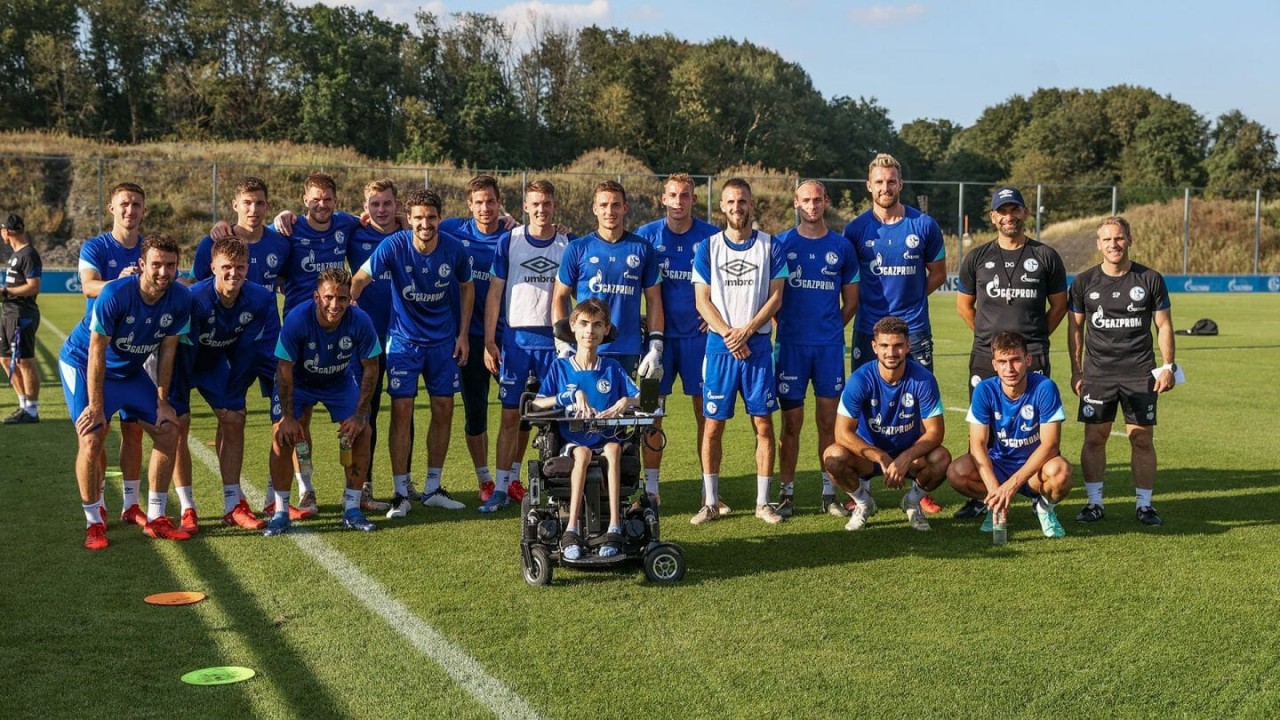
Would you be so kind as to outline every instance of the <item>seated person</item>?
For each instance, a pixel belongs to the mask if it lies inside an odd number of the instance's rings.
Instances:
[[[599,356],[598,349],[611,327],[608,307],[599,299],[589,299],[577,304],[570,316],[570,327],[578,344],[574,356],[555,359],[532,406],[539,409],[564,408],[570,416],[582,419],[615,417],[638,404],[638,389],[616,359]],[[582,555],[580,517],[587,470],[594,450],[599,450],[607,460],[607,474],[610,520],[605,543],[599,552],[602,557],[616,556],[621,550],[620,498],[621,490],[621,444],[589,429],[574,431],[562,422],[558,431],[564,444],[563,454],[573,457],[569,517],[561,542],[564,559],[577,561]]]

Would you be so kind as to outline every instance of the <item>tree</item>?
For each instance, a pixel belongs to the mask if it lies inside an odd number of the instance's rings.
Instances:
[[[75,44],[77,33],[77,4],[75,0],[7,0],[0,4],[0,88],[0,129],[14,129],[28,127],[66,127],[64,94],[49,96],[49,92],[66,85],[68,78],[58,73],[79,64],[78,49]],[[32,58],[33,51],[41,56]],[[53,97],[52,108],[47,102]]]
[[[953,150],[988,159],[1001,169],[1002,176],[1009,173],[1017,157],[1013,146],[1018,135],[1031,121],[1032,116],[1030,103],[1020,95],[1015,95],[1003,103],[987,108],[973,125],[959,132],[953,140]]]
[[[156,0],[84,0],[83,8],[88,20],[88,61],[94,81],[102,94],[102,132],[109,138],[136,143],[151,136],[155,129],[158,45],[154,38],[164,37],[157,20],[165,15]]]
[[[917,166],[911,176],[921,179],[936,179],[936,169],[946,158],[952,142],[962,128],[947,119],[927,119],[921,118],[906,124],[900,129],[899,134],[902,143],[914,157]]]
[[[1211,143],[1204,165],[1208,178],[1208,187],[1220,191],[1261,189],[1269,193],[1280,190],[1280,167],[1277,163],[1276,134],[1260,124],[1249,119],[1240,110],[1233,110],[1218,117],[1211,135]]]

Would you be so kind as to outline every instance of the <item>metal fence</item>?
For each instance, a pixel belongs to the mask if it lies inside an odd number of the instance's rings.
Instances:
[[[127,181],[139,183],[148,191],[146,229],[164,230],[192,248],[217,219],[234,220],[231,206],[236,183],[247,174],[264,179],[271,189],[272,210],[301,210],[302,181],[313,171],[326,170],[337,178],[339,208],[359,212],[365,183],[375,178],[391,177],[404,190],[426,186],[441,192],[447,215],[467,215],[464,184],[480,171],[499,179],[505,209],[520,218],[522,189],[532,179],[545,178],[556,183],[560,222],[582,232],[596,225],[590,210],[590,191],[600,180],[619,180],[628,190],[629,224],[633,227],[662,216],[660,193],[665,175],[457,169],[384,165],[339,166],[204,162],[135,158],[84,158],[0,155],[0,212],[20,212],[49,265],[73,265],[80,241],[110,228],[107,193],[115,183]],[[1019,186],[1034,214],[1027,231],[1060,249],[1069,270],[1080,270],[1097,260],[1094,235],[1099,219],[1117,213],[1126,214],[1135,229],[1135,257],[1165,273],[1263,274],[1280,272],[1280,197],[1257,190],[1226,191],[1191,188],[1147,188],[1040,184]],[[907,180],[903,200],[936,218],[947,239],[949,269],[954,271],[967,247],[995,236],[989,217],[989,200],[994,182]],[[796,223],[791,196],[801,177],[778,173],[745,179],[752,183],[760,227],[776,233]],[[827,223],[836,230],[871,205],[863,179],[823,178],[832,201]],[[717,208],[719,184],[726,178],[696,175],[698,213],[716,224],[724,221]]]

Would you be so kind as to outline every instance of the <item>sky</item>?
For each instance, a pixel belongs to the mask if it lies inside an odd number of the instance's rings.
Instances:
[[[496,0],[322,0],[326,4],[352,6],[412,26],[419,6],[443,18],[455,12],[482,11],[516,24],[516,37],[531,12],[561,25],[614,27],[645,35],[671,34],[694,43],[725,36],[767,47],[803,67],[824,97],[875,98],[898,127],[917,118],[947,119],[966,127],[974,123],[984,109],[1041,87],[1100,89],[1120,84],[1143,86],[1191,106],[1210,122],[1233,108],[1280,133],[1280,3],[1270,0],[1163,0],[1159,2],[1075,0],[1003,2],[971,0],[844,1],[814,0],[651,2],[636,0],[580,0],[563,2]]]

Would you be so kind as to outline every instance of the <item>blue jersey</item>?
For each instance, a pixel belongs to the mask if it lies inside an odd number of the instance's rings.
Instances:
[[[248,264],[247,281],[259,285],[272,292],[274,298],[277,286],[277,279],[290,253],[290,244],[289,240],[269,226],[264,228],[261,238],[254,243],[245,243],[248,251]],[[192,269],[192,276],[198,281],[212,277],[211,269],[213,240],[206,235],[198,245],[195,252]]]
[[[974,388],[967,420],[969,424],[985,425],[991,428],[987,452],[993,461],[1003,461],[1016,466],[1022,466],[1039,446],[1041,437],[1040,430],[1042,424],[1065,421],[1065,414],[1058,388],[1050,378],[1036,373],[1028,373],[1026,390],[1017,399],[1010,399],[1005,395],[999,377],[986,378]]]
[[[460,310],[458,298],[458,285],[471,281],[471,262],[459,240],[440,232],[435,249],[424,255],[414,247],[412,231],[399,231],[383,241],[360,269],[375,278],[389,271],[393,311],[388,330],[388,335],[420,345],[452,344],[459,334]]]
[[[468,331],[470,335],[483,337],[485,332],[484,319],[491,271],[500,239],[509,233],[500,227],[495,233],[487,234],[479,230],[474,219],[448,218],[440,223],[439,230],[452,235],[459,239],[472,262],[472,281],[475,288],[474,308]],[[500,311],[496,334],[497,342],[501,344],[506,319]]]
[[[127,248],[118,242],[110,231],[86,240],[82,245],[79,254],[78,271],[92,270],[97,272],[102,281],[111,281],[117,279],[126,267],[137,266],[141,258],[141,233],[133,248]],[[95,303],[95,298],[86,298],[86,318],[91,312]]]
[[[860,296],[855,328],[858,333],[872,333],[875,324],[880,318],[892,315],[904,320],[912,334],[931,333],[928,311],[927,263],[945,260],[945,248],[941,231],[934,219],[914,208],[906,207],[904,219],[889,226],[879,221],[870,209],[846,225],[844,236],[852,243],[860,264]]]
[[[360,308],[352,306],[347,309],[337,327],[330,331],[322,328],[317,318],[314,300],[308,300],[287,314],[283,323],[275,354],[278,359],[294,363],[294,382],[296,387],[319,388],[337,387],[349,382],[349,374],[360,376],[360,361],[377,357],[381,352],[381,346],[369,317]]]
[[[111,337],[106,352],[106,378],[124,380],[141,371],[147,358],[159,349],[165,337],[187,334],[191,309],[191,295],[186,287],[174,282],[154,305],[144,302],[140,290],[140,277],[135,275],[110,282],[104,286],[90,314],[80,321],[69,336],[60,353],[60,359],[74,367],[87,368],[91,333]]]
[[[601,346],[600,352],[615,355],[639,355],[643,351],[643,339],[640,332],[641,300],[644,290],[661,282],[656,252],[649,242],[627,231],[618,242],[607,242],[594,232],[569,243],[562,258],[557,279],[569,287],[578,302],[594,297],[603,300],[610,309],[610,321],[618,330],[618,340]]]
[[[934,375],[914,360],[907,357],[905,373],[896,384],[887,383],[880,374],[878,362],[870,362],[861,366],[851,374],[841,395],[838,414],[858,420],[857,435],[868,443],[896,457],[916,442],[924,433],[922,420],[943,415],[944,409],[942,404],[939,386]]]
[[[342,212],[334,212],[328,229],[324,231],[313,230],[305,216],[297,217],[290,236],[291,245],[288,259],[280,274],[284,281],[283,287],[285,295],[283,311],[286,316],[301,303],[312,299],[319,274],[325,269],[346,267],[347,244],[360,223],[358,217]]]
[[[611,358],[599,357],[594,368],[584,369],[578,366],[575,357],[555,359],[548,374],[543,380],[538,394],[542,397],[556,396],[561,406],[572,404],[577,390],[582,390],[586,394],[590,407],[598,412],[609,408],[623,398],[638,396],[638,389],[617,361]],[[560,436],[565,441],[597,449],[607,441],[600,433],[571,430],[566,423],[558,423]]]
[[[787,287],[783,294],[781,307],[778,313],[777,342],[795,345],[844,345],[845,332],[841,307],[843,287],[860,280],[857,258],[849,242],[830,230],[824,238],[813,239],[802,236],[796,227],[781,234],[778,238],[786,253],[788,270]]]
[[[697,311],[692,279],[692,268],[695,245],[720,231],[719,227],[693,217],[691,226],[683,235],[671,231],[665,218],[644,225],[637,229],[636,234],[647,240],[654,246],[661,276],[661,289],[665,322],[665,338],[692,338],[702,335],[700,317]]]
[[[199,282],[191,287],[191,322],[183,352],[189,356],[191,370],[196,373],[202,368],[225,360],[231,366],[233,377],[244,374],[257,365],[259,348],[273,323],[279,324],[274,292],[255,284],[246,282],[231,307],[225,307],[216,291],[215,280],[210,278]]]
[[[388,270],[378,275],[372,276],[372,281],[360,292],[359,307],[369,315],[381,340],[386,338],[390,322],[392,306],[391,276]],[[384,233],[370,226],[359,226],[348,243],[347,256],[349,267],[355,271],[361,269],[379,246],[399,230]]]

